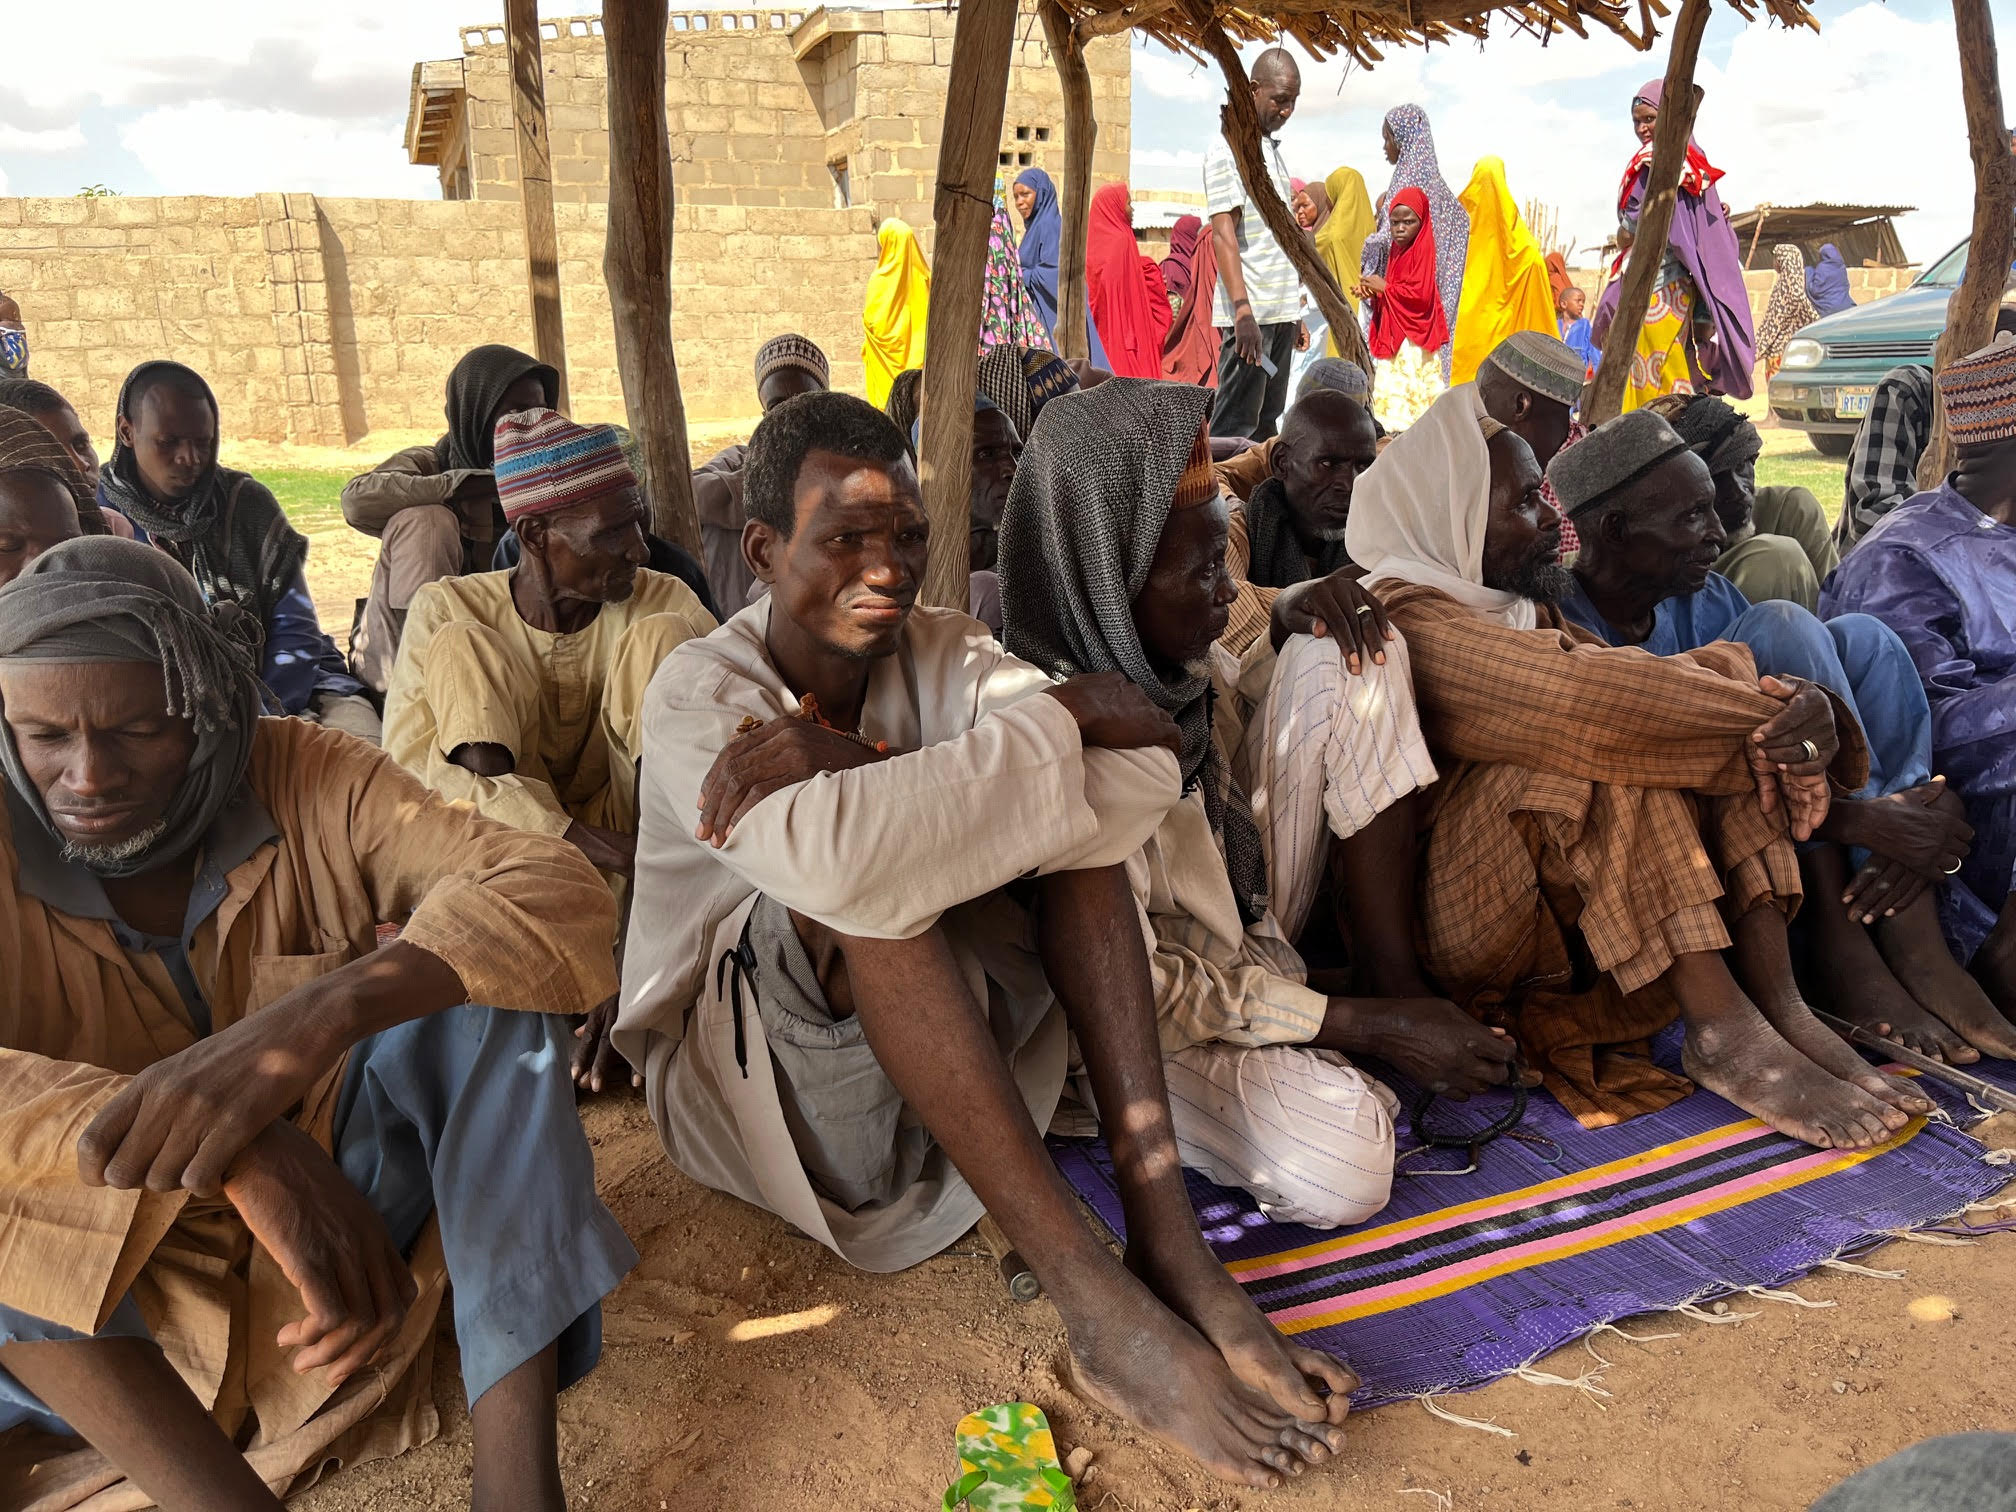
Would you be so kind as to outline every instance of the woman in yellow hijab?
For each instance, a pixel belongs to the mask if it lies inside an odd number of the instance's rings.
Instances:
[[[1361,279],[1361,261],[1364,242],[1377,225],[1377,217],[1361,174],[1349,166],[1335,169],[1324,182],[1330,208],[1327,216],[1315,229],[1314,238],[1318,253],[1334,273],[1354,311],[1358,308],[1354,292]],[[1327,350],[1332,358],[1342,355],[1333,333]]]
[[[1474,380],[1479,365],[1502,340],[1525,329],[1559,335],[1543,248],[1523,220],[1507,188],[1502,158],[1486,157],[1477,162],[1471,182],[1458,200],[1470,217],[1471,227],[1460,306],[1454,330],[1451,384]]]
[[[913,230],[903,221],[893,217],[882,221],[878,230],[879,261],[867,284],[863,318],[864,332],[863,362],[866,374],[865,398],[879,409],[884,405],[897,374],[909,368],[921,368],[924,362],[927,313],[930,293],[930,271]]]

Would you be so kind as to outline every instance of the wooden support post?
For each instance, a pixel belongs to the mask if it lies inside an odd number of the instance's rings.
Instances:
[[[559,408],[568,409],[568,384],[558,270],[557,235],[553,210],[551,152],[545,105],[537,0],[505,0],[506,26],[521,198],[525,230],[535,354],[559,373]]]
[[[1655,287],[1677,202],[1679,182],[1700,99],[1693,75],[1710,8],[1709,0],[1684,0],[1673,30],[1661,108],[1656,125],[1646,193],[1622,285],[1618,310],[1607,334],[1585,418],[1592,427],[1621,413],[1626,383]]]
[[[1059,74],[1063,97],[1066,164],[1060,199],[1062,221],[1058,279],[1058,312],[1055,333],[1058,354],[1067,359],[1088,360],[1086,262],[1093,154],[1097,135],[1090,79],[1080,35],[1057,0],[1043,0],[1041,15],[1048,45]]]
[[[1946,327],[1937,344],[1934,361],[1935,370],[1986,345],[1993,339],[1995,317],[2012,259],[2012,209],[2016,209],[2016,158],[2011,155],[2000,92],[1996,41],[1989,0],[1953,0],[1963,96],[1975,182],[1975,199],[1969,255],[1962,281],[1948,304]],[[1934,426],[1917,472],[1920,489],[1936,488],[1952,467],[1952,448],[1943,403],[1935,403]]]
[[[1203,43],[1219,66],[1227,85],[1227,101],[1221,113],[1221,128],[1237,166],[1246,195],[1259,209],[1265,225],[1297,270],[1304,288],[1314,297],[1344,358],[1359,365],[1370,378],[1374,366],[1360,324],[1335,276],[1316,251],[1312,240],[1296,221],[1268,174],[1250,81],[1236,48],[1199,0],[1190,0],[1192,14],[1199,18]]]
[[[922,484],[931,530],[930,559],[922,594],[925,603],[964,610],[968,602],[971,444],[988,237],[1018,0],[967,0],[958,11],[934,204],[936,234],[922,392]]]
[[[686,424],[671,331],[674,183],[667,131],[665,46],[668,15],[664,0],[605,0],[603,11],[610,137],[609,209],[603,271],[611,301],[617,361],[629,426],[642,445],[654,533],[700,556],[701,536],[692,486]]]

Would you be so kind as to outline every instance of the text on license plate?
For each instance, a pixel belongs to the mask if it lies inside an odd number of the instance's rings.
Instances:
[[[1842,418],[1859,418],[1869,414],[1874,388],[1843,388],[1838,391],[1835,407],[1836,415]]]

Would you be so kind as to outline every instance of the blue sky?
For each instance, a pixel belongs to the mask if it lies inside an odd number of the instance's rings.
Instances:
[[[412,62],[459,54],[458,26],[501,10],[480,0],[404,0],[393,6],[290,6],[261,0],[92,0],[89,47],[79,47],[76,8],[42,5],[8,22],[13,57],[36,61],[0,76],[0,193],[65,195],[97,182],[125,193],[246,193],[277,189],[428,198],[439,192],[433,171],[407,166],[400,140]],[[1929,259],[1966,232],[1971,192],[1950,10],[1934,0],[1818,4],[1822,33],[1743,25],[1728,6],[1717,6],[1704,49],[1701,80],[1707,92],[1696,138],[1727,177],[1721,187],[1732,208],[1829,200],[1918,205],[1899,227],[1908,252]],[[1607,235],[1617,181],[1632,148],[1627,105],[1636,84],[1663,71],[1663,51],[1643,56],[1601,31],[1588,40],[1497,37],[1486,55],[1473,44],[1395,52],[1371,71],[1305,60],[1302,105],[1281,139],[1292,173],[1318,178],[1343,162],[1359,168],[1377,193],[1388,171],[1378,150],[1378,121],[1391,105],[1414,100],[1431,113],[1446,178],[1460,191],[1479,155],[1504,157],[1514,198],[1552,205],[1567,237],[1588,248]],[[1134,48],[1133,180],[1138,189],[1194,188],[1220,90],[1206,69],[1149,45]],[[2005,47],[2016,60],[2016,0],[1994,6]],[[560,16],[593,9],[592,0],[559,0],[541,12]],[[2004,89],[2016,116],[2016,67],[2004,62]]]

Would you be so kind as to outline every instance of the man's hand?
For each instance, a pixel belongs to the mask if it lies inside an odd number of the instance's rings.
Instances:
[[[578,1089],[599,1094],[606,1085],[615,1085],[629,1064],[614,1047],[610,1037],[617,1018],[618,997],[611,996],[588,1014],[574,1032],[576,1042],[571,1059],[572,1078]],[[630,1084],[635,1089],[643,1086],[641,1073],[630,1069]]]
[[[1270,619],[1270,641],[1277,650],[1291,634],[1335,637],[1351,674],[1361,674],[1364,657],[1382,665],[1385,660],[1383,645],[1394,637],[1383,603],[1360,583],[1350,566],[1320,578],[1282,590],[1275,598]]]
[[[1820,688],[1797,678],[1760,678],[1759,690],[1784,703],[1784,708],[1753,733],[1745,747],[1763,812],[1773,813],[1783,801],[1792,838],[1803,841],[1826,819],[1832,797],[1825,773],[1839,749],[1831,702]]]
[[[598,870],[628,876],[634,872],[636,837],[576,820],[570,823],[562,838],[576,847]]]
[[[694,835],[720,848],[749,809],[773,793],[824,772],[848,770],[885,759],[887,755],[845,735],[795,715],[776,718],[731,740],[718,754],[703,781],[699,799],[700,817]]]
[[[293,1125],[276,1121],[259,1134],[236,1163],[223,1192],[299,1294],[309,1316],[277,1331],[278,1346],[298,1349],[292,1364],[297,1374],[327,1366],[333,1386],[371,1362],[400,1327],[418,1291],[408,1266],[394,1245],[382,1219],[321,1147]]]
[[[1298,322],[1294,348],[1298,352],[1307,351],[1310,345],[1310,335],[1305,323]]]
[[[1853,811],[1853,842],[1871,850],[1870,860],[1850,881],[1842,900],[1850,914],[1866,925],[1874,922],[1879,913],[1891,916],[1914,902],[1925,887],[1956,871],[1970,852],[1973,833],[1961,799],[1947,788],[1944,777],[1935,777],[1927,783],[1886,797],[1840,805]]]
[[[1181,759],[1182,737],[1173,717],[1153,704],[1125,674],[1117,672],[1083,673],[1047,690],[1047,695],[1062,703],[1077,721],[1083,746],[1120,750],[1162,746]]]
[[[439,957],[406,941],[394,941],[369,955],[297,988],[274,1004],[137,1073],[88,1126],[78,1141],[79,1174],[85,1185],[215,1195],[246,1146],[303,1099],[319,1077],[358,1040],[379,1029],[467,1000],[458,974]]]
[[[1264,345],[1259,324],[1247,308],[1235,317],[1234,327],[1235,351],[1241,362],[1253,366],[1260,366],[1264,352]]]

